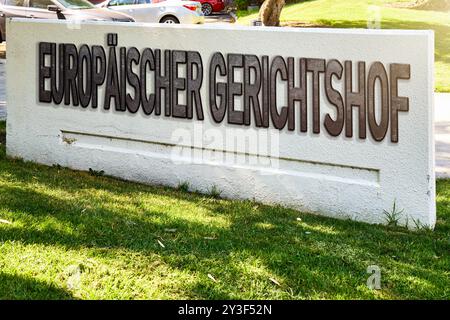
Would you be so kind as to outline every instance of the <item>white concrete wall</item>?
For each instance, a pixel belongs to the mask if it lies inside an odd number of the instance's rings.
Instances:
[[[424,225],[435,226],[435,192],[433,122],[433,33],[425,31],[264,28],[213,26],[178,26],[95,23],[86,24],[77,29],[58,22],[19,20],[8,23],[7,103],[8,107],[7,138],[7,155],[49,165],[58,164],[80,170],[104,170],[106,174],[139,182],[174,186],[186,181],[195,189],[206,192],[215,184],[225,197],[254,199],[266,203],[278,203],[301,210],[334,217],[377,223],[385,223],[384,210],[391,211],[394,202],[402,214],[401,223],[414,228],[412,218]],[[320,134],[279,131],[214,123],[209,112],[207,93],[208,78],[206,73],[202,90],[205,118],[202,122],[144,115],[141,111],[135,114],[102,110],[102,99],[97,109],[38,103],[38,42],[43,41],[106,46],[106,33],[118,33],[120,46],[144,48],[195,50],[201,53],[206,72],[213,52],[275,55],[358,61],[392,63],[407,63],[411,65],[411,79],[399,82],[399,95],[410,98],[409,112],[399,113],[399,143],[391,143],[388,136],[381,142],[373,141],[368,130],[368,139],[332,137],[322,128]],[[250,149],[230,144],[234,137],[253,136]],[[332,110],[321,90],[321,107],[323,111]],[[267,158],[267,144],[272,151]]]

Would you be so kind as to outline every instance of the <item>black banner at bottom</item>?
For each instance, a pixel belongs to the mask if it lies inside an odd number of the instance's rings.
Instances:
[[[326,315],[331,313],[333,317],[341,315],[346,316],[353,314],[367,315],[371,311],[382,312],[380,308],[402,308],[402,314],[407,313],[411,314],[422,311],[427,307],[440,307],[448,308],[449,301],[353,301],[349,300],[343,301],[307,301],[253,300],[244,301],[240,300],[209,301],[197,300],[171,301],[163,300],[141,301],[85,301],[76,300],[72,301],[0,301],[0,308],[7,314],[8,308],[16,316],[24,312],[37,316],[40,312],[47,317],[56,316],[60,318],[67,316],[78,316],[82,317],[91,316],[98,312],[103,318],[110,316],[115,318],[164,319],[295,319],[305,317]],[[362,314],[357,312],[358,308],[364,310]]]

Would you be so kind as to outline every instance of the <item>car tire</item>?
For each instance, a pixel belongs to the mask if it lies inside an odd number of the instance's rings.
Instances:
[[[201,9],[204,15],[207,16],[211,15],[213,11],[213,8],[211,4],[207,3],[203,3]]]
[[[163,17],[160,21],[160,23],[174,24],[178,24],[180,23],[178,19],[176,17],[172,16],[167,16]]]

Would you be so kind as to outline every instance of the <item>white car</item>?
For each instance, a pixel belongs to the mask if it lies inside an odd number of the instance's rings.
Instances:
[[[125,13],[133,18],[136,22],[157,23],[171,23],[194,24],[200,24],[204,23],[204,16],[201,9],[201,3],[193,1],[173,0],[108,0],[98,5],[99,7],[103,7],[118,12]]]

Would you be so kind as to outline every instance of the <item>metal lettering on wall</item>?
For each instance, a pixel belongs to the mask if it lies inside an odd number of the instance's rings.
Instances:
[[[103,108],[109,110],[113,102],[115,111],[135,113],[141,108],[145,114],[160,116],[163,108],[164,116],[189,119],[205,120],[204,103],[209,107],[211,118],[218,124],[226,118],[228,124],[262,127],[267,128],[271,126],[280,130],[321,133],[321,115],[320,86],[323,85],[326,99],[335,109],[334,114],[326,114],[322,127],[332,136],[342,135],[366,139],[368,130],[375,141],[383,141],[388,134],[391,142],[399,142],[398,113],[409,111],[409,99],[398,95],[398,81],[410,79],[410,64],[390,63],[387,68],[383,63],[376,61],[369,66],[364,62],[329,60],[312,58],[274,57],[230,53],[225,56],[218,51],[210,57],[208,69],[209,79],[207,101],[203,101],[200,93],[203,83],[204,67],[201,55],[195,51],[165,50],[146,48],[140,51],[136,48],[118,47],[118,34],[107,34],[108,54],[103,46],[82,44],[78,49],[74,44],[39,42],[39,102],[59,104],[96,108],[99,104],[98,87],[105,86]],[[277,106],[277,82],[281,79],[286,85],[286,106]],[[236,110],[235,96],[243,96],[243,110]],[[333,80],[344,81],[343,93],[333,87]],[[186,104],[179,103],[177,96],[181,90],[186,93]],[[243,81],[236,81],[235,72],[238,68],[243,72]],[[178,65],[185,65],[186,75],[182,78],[178,72]],[[381,110],[377,116],[375,99],[380,100]],[[312,91],[312,106],[308,105],[307,93]],[[147,83],[148,75],[152,75],[153,89]],[[353,79],[353,68],[357,68],[357,79]],[[353,119],[354,107],[358,112],[358,119]],[[353,122],[357,125],[357,133],[353,132]],[[312,81],[308,82],[307,73],[311,73]],[[381,86],[376,91],[377,80]],[[226,77],[226,81],[221,81],[219,77]],[[126,87],[132,87],[131,93]],[[321,73],[324,79],[321,84]],[[312,111],[312,117],[307,116]]]

